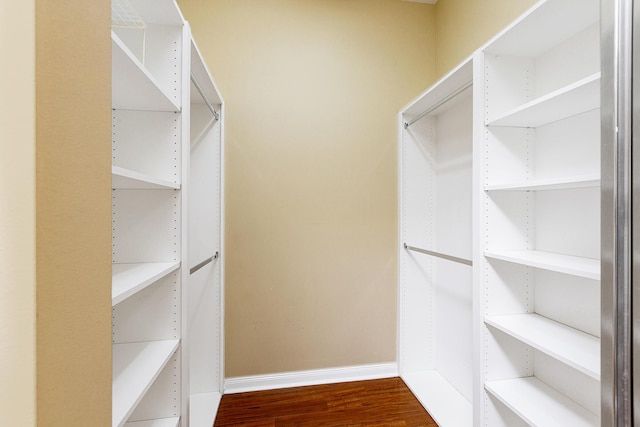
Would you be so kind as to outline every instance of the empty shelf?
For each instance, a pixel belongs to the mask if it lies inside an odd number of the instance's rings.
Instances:
[[[134,263],[112,264],[112,305],[116,305],[136,293],[177,269],[179,268],[180,262],[162,262],[160,263]]]
[[[112,108],[119,109],[161,111],[180,111],[179,106],[167,96],[155,79],[112,30],[111,34],[112,44]]]
[[[473,427],[473,413],[471,403],[441,375],[434,370],[420,372],[404,374],[401,377],[405,383],[433,418],[440,427]]]
[[[179,189],[180,185],[170,181],[154,177],[127,169],[116,166],[112,166],[112,188],[117,189]]]
[[[126,423],[124,427],[178,427],[180,419],[179,417],[173,417],[171,418],[164,418],[160,419],[139,421]]]
[[[534,377],[528,377],[499,381],[493,381],[485,383],[485,389],[493,395],[531,426],[558,427],[596,427],[601,424],[597,416]]]
[[[542,269],[553,271],[596,280],[600,280],[600,261],[596,259],[532,250],[525,250],[521,251],[486,251],[485,256],[489,258],[497,259]]]
[[[119,427],[123,426],[127,420],[179,346],[179,340],[164,340],[159,341],[119,344],[113,344],[113,380],[112,397],[113,401],[112,416],[112,424]]]
[[[600,177],[597,175],[591,175],[587,176],[579,176],[560,178],[551,179],[533,180],[528,182],[499,184],[495,185],[487,185],[485,188],[486,191],[497,191],[502,190],[507,191],[534,191],[557,190],[596,187],[600,187]]]
[[[596,380],[600,380],[600,340],[593,336],[536,314],[521,314],[515,315],[490,316],[485,319],[485,323],[490,325],[548,355],[588,375]]]
[[[585,112],[599,108],[600,104],[600,73],[597,73],[518,107],[487,123],[487,126],[525,127],[534,128]]]

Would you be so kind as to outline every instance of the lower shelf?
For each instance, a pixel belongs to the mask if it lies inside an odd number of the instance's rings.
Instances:
[[[212,392],[210,393],[199,393],[190,395],[190,427],[211,427],[214,423],[220,402],[222,393]]]
[[[118,344],[113,344],[113,376],[112,397],[113,395],[112,422],[113,426],[123,426],[129,417],[178,348],[180,340],[166,340],[158,341]]]
[[[534,377],[528,377],[499,381],[493,381],[485,383],[485,389],[494,396],[531,426],[558,427],[595,427],[600,425],[600,421],[597,416]]]
[[[536,314],[519,314],[515,315],[489,316],[485,318],[485,323],[496,328],[537,349],[588,375],[596,380],[600,380],[600,342],[598,338]]]
[[[446,379],[435,370],[404,374],[401,377],[405,383],[429,413],[436,423],[441,427],[471,427],[473,424],[473,412],[471,403],[464,398]]]
[[[178,427],[180,421],[180,417],[174,417],[170,418],[166,418],[153,420],[149,420],[133,422],[126,423],[124,427]]]

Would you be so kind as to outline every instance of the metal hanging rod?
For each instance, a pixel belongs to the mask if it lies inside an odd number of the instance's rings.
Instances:
[[[404,242],[404,247],[405,249],[425,254],[436,257],[466,265],[472,266],[472,260],[457,257],[437,252],[409,246]]]
[[[406,129],[414,123],[429,114],[455,97],[467,89],[472,86],[472,81],[468,82],[454,92],[450,94],[433,106],[420,114],[409,121],[404,123],[404,128]]]
[[[215,119],[219,121],[220,117],[219,113],[215,110],[213,106],[205,94],[202,88],[196,78],[192,73],[190,77],[190,78],[195,87],[203,99],[206,105],[212,113]]]
[[[219,256],[219,252],[216,252],[214,255],[206,259],[190,269],[190,274],[193,274],[203,267],[217,259]]]

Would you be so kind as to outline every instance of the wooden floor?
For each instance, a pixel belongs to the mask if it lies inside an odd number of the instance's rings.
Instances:
[[[215,423],[215,427],[230,426],[253,427],[308,427],[312,426],[395,427],[437,427],[437,425],[409,390],[400,378],[385,379],[293,388],[257,392],[223,395]]]

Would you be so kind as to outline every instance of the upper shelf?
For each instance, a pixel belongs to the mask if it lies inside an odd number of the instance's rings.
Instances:
[[[489,258],[492,258],[538,268],[596,280],[600,280],[600,261],[596,259],[532,250],[522,250],[520,251],[486,251],[484,255]]]
[[[203,60],[199,50],[194,40],[191,41],[191,77],[195,78],[210,103],[214,105],[222,104],[223,100],[218,89]],[[191,97],[192,103],[200,103],[204,104],[205,102],[197,91],[191,90]]]
[[[598,174],[577,176],[547,179],[535,180],[519,183],[494,184],[485,186],[485,191],[535,191],[558,190],[583,188],[596,187],[600,187],[600,178]]]
[[[410,120],[414,117],[420,115],[426,111],[430,110],[441,104],[445,108],[447,103],[442,104],[442,102],[450,97],[455,92],[471,83],[473,78],[473,63],[471,58],[469,58],[441,79],[401,110],[401,112],[404,116],[403,120]],[[435,115],[439,111],[434,111]]]
[[[571,84],[511,110],[496,118],[488,120],[486,126],[492,126],[521,127],[534,128],[599,108],[600,104],[600,74],[599,72]]]
[[[508,55],[536,57],[600,20],[600,0],[564,0],[562,1],[541,1],[528,13],[512,23],[509,27],[499,34],[482,48],[484,52],[500,55]]]
[[[171,100],[155,79],[116,34],[112,30],[111,34],[112,44],[112,108],[119,109],[157,111],[180,111],[180,107]]]
[[[485,323],[496,328],[570,366],[588,375],[596,380],[600,380],[600,342],[598,338],[536,314],[520,314],[516,315],[487,316]]]
[[[112,25],[123,27],[136,26],[149,24],[166,25],[175,25],[179,26],[184,24],[184,19],[177,5],[174,1],[159,2],[155,0],[111,0],[112,21]]]

